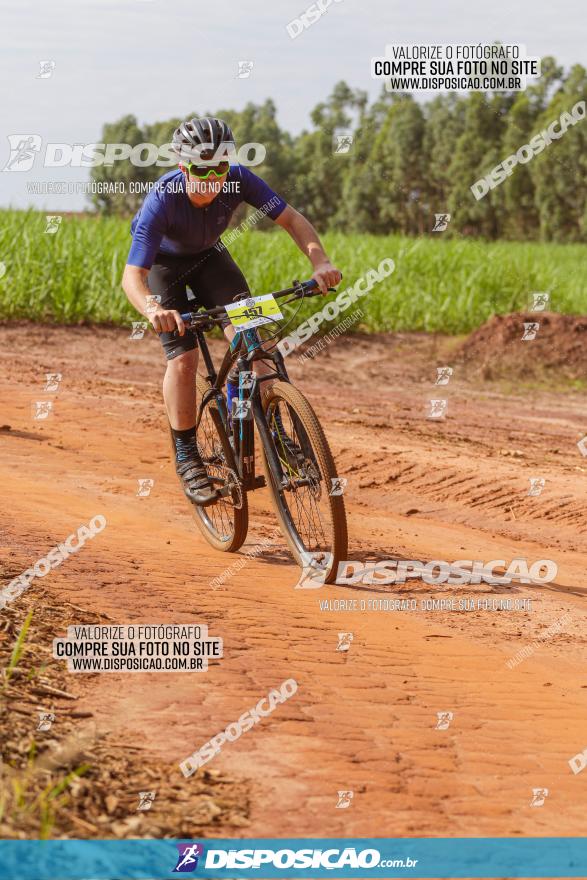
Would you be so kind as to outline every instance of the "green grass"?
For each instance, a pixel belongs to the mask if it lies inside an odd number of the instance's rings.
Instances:
[[[5,688],[11,677],[21,658],[24,649],[24,645],[33,614],[33,609],[31,609],[27,615],[16,641],[7,667],[4,672]]]
[[[52,836],[57,814],[61,807],[67,806],[70,801],[69,789],[73,781],[88,772],[90,765],[85,763],[57,779],[53,778],[44,784],[47,774],[40,773],[36,761],[36,744],[33,740],[29,748],[26,768],[14,770],[9,764],[5,769],[6,779],[0,794],[0,820],[16,830],[22,829],[23,825],[34,827],[39,839],[48,839]]]
[[[69,802],[69,788],[72,782],[89,770],[90,765],[85,763],[74,769],[60,779],[52,778],[47,782],[47,774],[40,773],[36,760],[37,750],[36,742],[32,738],[28,749],[26,766],[22,769],[14,769],[9,763],[3,766],[3,782],[0,792],[0,824],[6,822],[11,828],[20,829],[25,824],[32,823],[40,839],[48,839],[54,826],[56,815],[60,808]],[[3,673],[5,690],[15,669],[21,660],[34,609],[30,609],[15,642],[7,668]]]
[[[550,291],[552,310],[565,313],[584,313],[587,300],[583,245],[499,242],[495,243],[446,238],[441,234],[415,239],[357,234],[327,233],[322,238],[331,257],[344,274],[343,286],[351,284],[386,257],[393,257],[397,270],[356,304],[365,312],[359,329],[367,331],[410,330],[467,333],[493,314],[524,310],[531,292]],[[57,234],[44,234],[45,215],[37,211],[0,211],[0,257],[7,269],[0,281],[0,318],[74,323],[84,321],[126,324],[138,318],[119,286],[130,243],[129,220],[97,217],[65,217]],[[310,266],[285,233],[277,229],[269,233],[246,231],[229,247],[256,294],[288,286],[293,278],[307,278]],[[311,300],[300,310],[299,321],[318,309],[317,300]]]

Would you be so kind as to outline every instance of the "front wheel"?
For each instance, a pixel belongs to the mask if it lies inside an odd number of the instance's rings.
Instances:
[[[323,430],[312,407],[300,391],[287,382],[277,381],[265,394],[263,404],[272,439],[288,484],[284,487],[278,486],[269,466],[264,450],[262,456],[266,479],[278,519],[294,558],[303,569],[314,569],[325,584],[335,582],[339,562],[347,558],[348,541],[345,509],[335,463]]]
[[[227,552],[234,552],[240,548],[246,539],[248,526],[248,510],[247,495],[239,478],[232,448],[228,437],[215,399],[212,397],[205,405],[197,433],[197,444],[209,477],[214,486],[224,492],[217,502],[209,506],[201,507],[191,502],[196,524],[208,542],[217,549]],[[199,400],[210,388],[208,381],[198,373],[196,383]]]

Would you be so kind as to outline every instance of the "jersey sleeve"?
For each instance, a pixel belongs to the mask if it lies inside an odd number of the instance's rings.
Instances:
[[[144,202],[137,220],[132,229],[133,238],[128,258],[127,264],[143,268],[150,269],[166,231],[167,223],[165,204],[161,193],[154,189],[149,193]]]
[[[245,166],[239,166],[240,170],[242,192],[242,200],[254,207],[263,210],[273,221],[277,218],[287,206],[287,202],[271,189],[269,185]]]

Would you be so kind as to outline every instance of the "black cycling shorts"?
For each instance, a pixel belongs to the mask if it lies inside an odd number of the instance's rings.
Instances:
[[[148,283],[151,293],[161,297],[160,304],[164,309],[173,309],[183,313],[194,310],[198,307],[210,308],[231,303],[237,295],[247,296],[250,292],[245,277],[230,255],[225,246],[221,245],[192,255],[173,255],[158,253],[148,275]],[[167,332],[159,334],[168,361],[185,352],[195,349],[197,344],[194,334],[188,329],[183,336]],[[187,286],[193,291],[196,300],[187,298]],[[225,325],[230,322],[226,318]]]

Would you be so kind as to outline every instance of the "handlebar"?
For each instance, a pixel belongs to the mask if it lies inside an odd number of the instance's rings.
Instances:
[[[180,315],[187,327],[193,327],[199,324],[210,324],[219,323],[228,315],[224,306],[218,306],[211,309],[195,312],[188,312]],[[276,299],[287,296],[291,296],[290,302],[310,296],[322,295],[314,278],[306,281],[302,282],[294,280],[293,286],[270,294]],[[334,290],[334,288],[329,288],[329,290]]]

